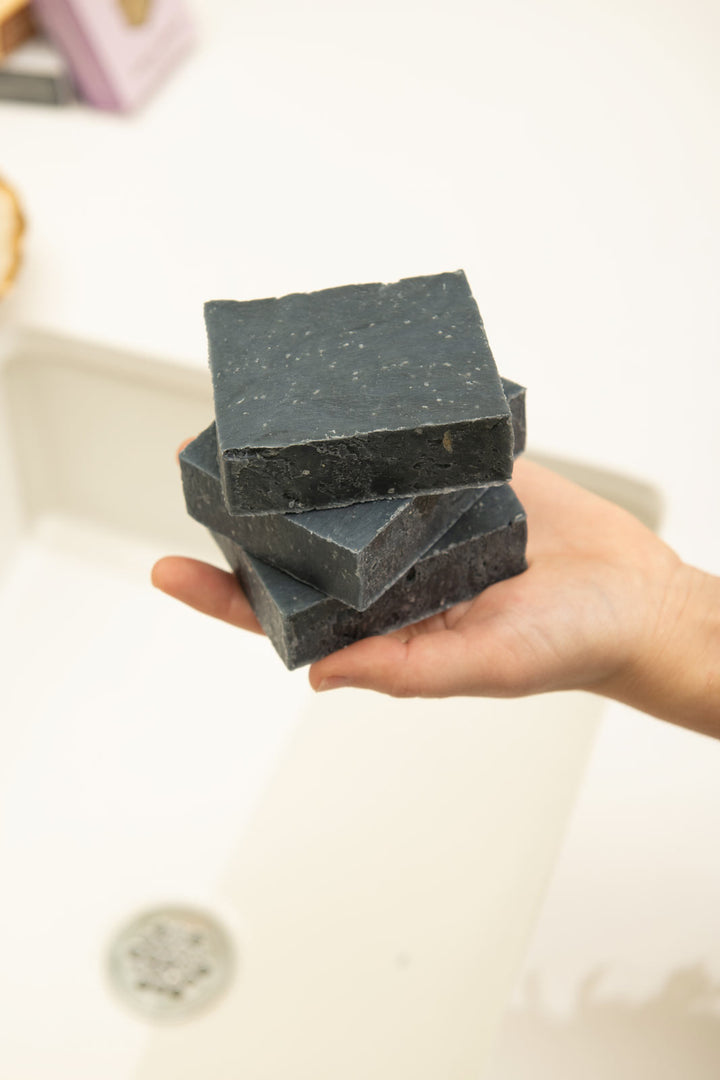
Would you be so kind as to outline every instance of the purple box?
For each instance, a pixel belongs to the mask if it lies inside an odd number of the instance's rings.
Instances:
[[[66,58],[79,91],[88,102],[100,108],[127,111],[141,104],[189,48],[194,38],[193,24],[182,0],[35,0],[34,5],[39,20],[50,38]]]

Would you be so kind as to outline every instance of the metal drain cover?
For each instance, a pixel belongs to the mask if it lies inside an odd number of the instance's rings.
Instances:
[[[164,1020],[182,1019],[204,1008],[221,993],[228,984],[233,965],[233,953],[230,939],[215,919],[200,910],[183,907],[165,907],[143,912],[121,929],[111,945],[109,964],[111,981],[125,1002],[148,1017]]]

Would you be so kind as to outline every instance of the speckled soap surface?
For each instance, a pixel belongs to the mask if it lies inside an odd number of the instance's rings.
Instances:
[[[179,457],[187,510],[198,522],[243,546],[250,553],[355,608],[365,609],[373,602],[474,502],[479,492],[476,488],[441,494],[359,503],[346,507],[282,514],[229,515],[222,495],[215,428],[213,424],[184,449]]]
[[[303,510],[505,482],[512,474],[513,439],[510,412],[475,300],[462,271],[400,280],[392,284],[363,284],[253,301],[210,300],[205,306],[223,489],[229,512],[237,514]]]
[[[271,564],[355,608],[364,609],[374,602],[476,499],[480,491],[475,488],[445,494],[365,502],[346,507],[285,514],[229,515],[222,496],[215,425],[210,426],[181,451],[180,460],[184,495],[189,514],[205,526],[235,541],[256,557]],[[515,452],[520,454],[525,444],[525,388],[504,378],[501,382],[512,412]]]
[[[327,596],[247,554],[242,547],[217,532],[214,537],[237,576],[265,632],[288,667],[295,668],[314,661],[365,636],[387,632],[430,615],[472,597],[489,586],[526,569],[527,524],[523,507],[508,485],[489,488],[417,562],[412,568],[365,611],[360,612]]]

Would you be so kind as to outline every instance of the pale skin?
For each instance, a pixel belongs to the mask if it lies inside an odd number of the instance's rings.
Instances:
[[[720,579],[684,564],[677,554],[629,513],[534,463],[521,459],[515,464],[512,486],[528,513],[528,571],[490,587],[474,599],[391,634],[363,639],[311,665],[308,676],[315,691],[354,686],[402,697],[488,696],[513,697],[567,689],[582,689],[625,702],[649,714],[715,737],[720,737]],[[172,556],[161,559],[152,570],[153,585],[197,610],[248,631],[263,632],[233,574],[193,559]]]

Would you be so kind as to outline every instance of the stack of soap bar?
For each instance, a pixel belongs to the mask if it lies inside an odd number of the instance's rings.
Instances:
[[[214,423],[182,451],[180,460],[187,512],[203,525],[235,542],[256,558],[280,568],[309,585],[361,611],[370,606],[392,584],[476,501],[482,489],[472,488],[444,494],[422,495],[412,498],[376,500],[344,507],[283,514],[231,515],[226,508],[222,494],[216,430]],[[512,415],[515,455],[525,449],[525,388],[504,378],[502,384]]]
[[[211,531],[247,593],[259,620],[288,667],[309,663],[361,637],[391,630],[438,612],[525,568],[525,513],[506,483],[525,440],[524,389],[498,375],[477,307],[462,272],[402,280],[392,285],[359,285],[251,302],[213,301],[205,309],[215,400],[215,422],[180,454],[187,510]]]
[[[290,670],[314,661],[361,638],[399,628],[471,598],[491,584],[524,570],[527,529],[523,508],[509,486],[488,488],[446,533],[403,576],[363,612],[357,610],[323,594],[252,556],[224,535],[213,534],[242,585],[265,632]]]

